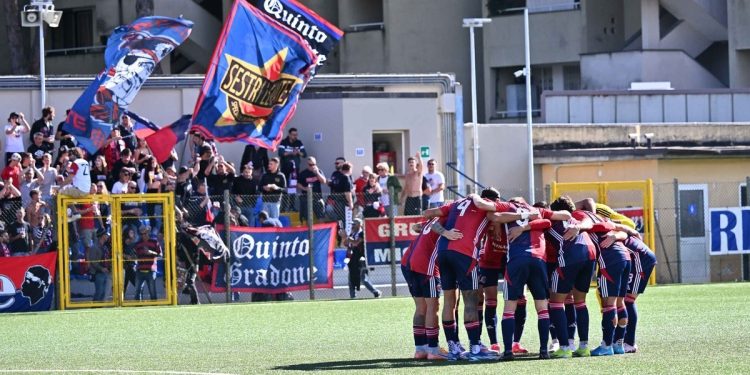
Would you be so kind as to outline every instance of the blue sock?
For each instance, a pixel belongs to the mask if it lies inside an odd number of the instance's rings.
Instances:
[[[549,337],[550,317],[547,309],[538,311],[538,328],[540,343],[540,353],[545,352],[549,349],[547,349]]]
[[[446,339],[446,341],[451,342],[458,342],[458,336],[456,332],[456,326],[455,321],[443,321],[443,328]]]
[[[575,337],[576,327],[576,310],[572,301],[565,301],[565,309],[566,319],[568,326],[567,325],[568,339],[572,341]]]
[[[413,328],[413,333],[415,346],[420,346],[425,345],[427,344],[426,333],[425,327],[423,326],[414,325]]]
[[[526,310],[526,300],[524,299],[522,300],[518,300],[517,308],[516,308],[514,316],[514,320],[515,324],[513,342],[520,342],[524,329],[527,315]]]
[[[602,325],[603,341],[605,346],[611,346],[613,341],[614,335],[615,324],[613,324],[613,321],[616,317],[616,308],[613,306],[606,306],[602,308]]]
[[[638,313],[636,304],[634,299],[630,301],[626,296],[625,304],[628,315],[628,323],[626,331],[624,338],[624,342],[632,346],[635,346],[636,330],[638,318]]]
[[[563,303],[559,303],[549,302],[549,318],[556,329],[550,330],[555,332],[561,346],[568,346],[568,341],[567,320],[565,312],[565,308]],[[553,336],[553,341],[555,338]]]
[[[501,324],[502,335],[503,337],[504,351],[507,353],[512,353],[512,347],[515,328],[516,324],[515,320],[514,313],[510,312],[504,312],[502,317]]]
[[[497,300],[486,300],[486,313],[484,316],[484,320],[490,342],[490,344],[496,344],[497,342],[496,326],[497,322],[497,312],[496,314],[497,306]]]
[[[587,343],[589,338],[589,313],[585,302],[575,302],[576,316],[576,324],[580,343],[581,342]]]
[[[426,337],[428,346],[432,348],[437,348],[439,343],[438,344],[439,328],[435,327],[426,327]]]
[[[624,319],[627,320],[628,318],[628,313],[626,308],[622,307],[618,307],[617,311],[618,319],[618,324],[615,330],[614,339],[614,343],[618,343],[625,338],[627,323],[623,325],[620,324],[619,321]]]
[[[465,322],[464,324],[471,346],[478,345],[480,344],[481,330],[481,326],[479,321],[474,321],[472,322]]]

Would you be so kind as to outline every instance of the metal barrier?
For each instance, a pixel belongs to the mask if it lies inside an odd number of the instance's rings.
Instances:
[[[57,226],[59,274],[58,295],[60,309],[113,306],[172,305],[177,304],[175,257],[175,202],[172,194],[118,194],[114,195],[94,195],[78,198],[60,195],[57,200]],[[131,294],[127,293],[128,283],[134,284],[135,292]],[[143,285],[148,287],[149,300],[144,300]]]
[[[592,197],[598,203],[605,204],[626,216],[640,217],[642,225],[639,229],[643,235],[643,240],[656,253],[655,238],[653,188],[652,179],[643,181],[594,182],[570,183],[560,183],[552,182],[550,189],[550,201],[564,194],[576,200]],[[649,279],[649,284],[653,286],[656,282],[655,271]]]

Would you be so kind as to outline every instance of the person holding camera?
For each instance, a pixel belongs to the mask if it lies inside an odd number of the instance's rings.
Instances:
[[[8,123],[5,127],[6,142],[5,143],[5,165],[8,165],[12,155],[15,153],[21,153],[25,152],[22,134],[30,132],[30,126],[26,120],[24,114],[22,113],[11,112],[8,119]]]
[[[354,299],[358,290],[362,284],[372,293],[375,298],[380,298],[382,293],[373,286],[369,280],[369,271],[366,263],[364,251],[364,232],[362,226],[362,219],[356,218],[352,221],[351,234],[347,236],[344,228],[340,230],[340,235],[343,239],[343,245],[347,247],[347,252],[349,275],[349,288],[350,298]]]

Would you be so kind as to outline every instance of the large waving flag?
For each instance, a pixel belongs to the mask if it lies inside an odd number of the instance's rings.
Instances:
[[[293,115],[299,95],[304,88],[315,62],[315,54],[301,37],[263,13],[243,0],[236,0],[226,22],[216,47],[194,111],[192,128],[207,137],[222,142],[242,141],[274,150],[282,137],[284,126]]]
[[[189,127],[192,115],[184,115],[175,122],[162,128],[145,138],[146,142],[159,163],[164,163],[170,156],[171,152],[178,143],[186,138],[186,133]]]
[[[119,120],[120,116],[128,107],[158,63],[173,50],[189,37],[193,24],[190,20],[153,16],[140,18],[129,25],[117,27],[109,38],[105,52],[105,70],[99,74],[72,107],[63,128],[77,138],[78,144],[90,153],[94,153],[105,144],[114,124]]]
[[[333,25],[313,11],[309,9],[302,4],[295,0],[253,0],[254,5],[259,9],[265,13],[291,29],[307,41],[313,50],[317,55],[318,61],[318,65],[322,65],[326,62],[326,57],[341,39],[343,35],[343,31]]]

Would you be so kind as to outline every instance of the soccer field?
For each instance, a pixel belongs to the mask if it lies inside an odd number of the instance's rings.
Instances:
[[[413,347],[411,328],[412,300],[405,298],[389,298],[370,300],[187,306],[154,308],[98,309],[30,314],[0,316],[1,336],[0,373],[66,374],[93,373],[181,374],[194,373],[248,374],[260,372],[342,371],[415,373],[419,369],[437,373],[456,373],[459,369],[476,373],[621,373],[639,374],[654,373],[726,374],[750,373],[746,335],[750,330],[750,283],[651,287],[639,301],[638,343],[641,353],[605,358],[580,358],[540,361],[531,356],[509,363],[470,362],[442,363],[412,360]],[[539,347],[534,313],[530,311],[522,343],[530,349]],[[599,316],[592,303],[591,341],[594,345],[601,337]]]

